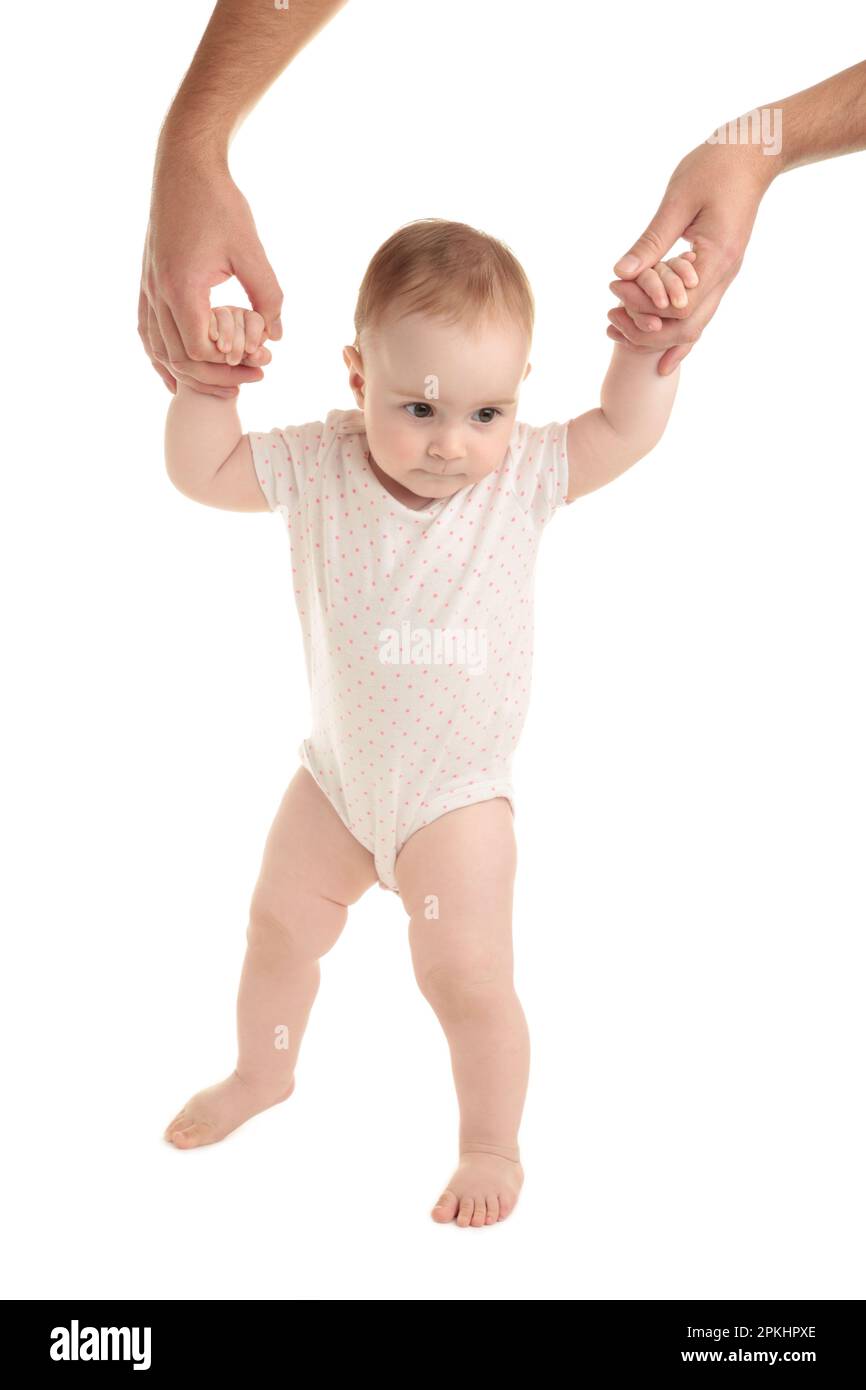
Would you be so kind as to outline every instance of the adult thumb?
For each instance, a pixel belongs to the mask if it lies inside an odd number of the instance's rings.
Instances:
[[[685,211],[682,205],[667,197],[660,206],[648,227],[628,251],[614,266],[614,272],[622,279],[633,279],[645,269],[657,263],[677,241],[691,221],[691,215]]]
[[[282,335],[280,316],[283,300],[283,294],[273,270],[262,247],[259,243],[255,248],[234,261],[234,273],[246,291],[253,309],[264,318],[267,337],[277,341]]]

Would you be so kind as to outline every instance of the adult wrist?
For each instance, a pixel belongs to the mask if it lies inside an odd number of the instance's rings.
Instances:
[[[228,174],[228,152],[230,135],[225,126],[204,124],[182,116],[174,117],[170,114],[163,126],[158,140],[154,168],[154,184],[162,178],[196,173]]]

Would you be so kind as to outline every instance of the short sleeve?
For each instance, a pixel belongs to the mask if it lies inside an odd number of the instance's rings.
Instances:
[[[304,424],[271,429],[268,433],[249,432],[249,439],[256,476],[271,510],[281,513],[286,520],[299,508],[304,498],[318,490],[322,472],[323,441],[325,436],[325,425],[321,420]]]
[[[569,472],[567,446],[568,422],[552,422],[540,427],[535,427],[516,421],[510,444],[510,470],[511,486],[518,502],[541,530],[567,499]]]

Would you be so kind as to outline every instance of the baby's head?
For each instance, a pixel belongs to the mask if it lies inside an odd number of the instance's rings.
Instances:
[[[529,356],[534,320],[534,301],[527,278],[518,261],[503,243],[465,224],[432,218],[415,221],[399,229],[377,250],[362,281],[355,313],[356,342],[342,351],[355,401],[364,414],[367,439],[374,463],[387,475],[414,494],[430,499],[446,498],[482,479],[502,464],[514,424],[520,386],[530,369]]]

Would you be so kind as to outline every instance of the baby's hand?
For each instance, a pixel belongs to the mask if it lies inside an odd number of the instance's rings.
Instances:
[[[687,251],[666,261],[661,261],[643,271],[635,281],[653,301],[657,308],[665,309],[671,304],[676,308],[685,308],[689,300],[685,289],[696,287],[699,282],[699,277],[692,263],[696,258],[695,252]]]
[[[667,309],[672,306],[676,309],[685,309],[688,305],[687,289],[694,289],[700,281],[693,264],[697,253],[689,250],[644,270],[634,282],[646,293],[660,311]],[[645,332],[662,329],[663,325],[662,319],[651,315],[630,312],[630,316],[638,328]],[[607,334],[621,342],[628,342],[611,324]]]
[[[635,282],[651,299],[657,310],[670,309],[671,303],[675,309],[688,309],[687,289],[694,289],[701,278],[692,263],[696,258],[694,252],[684,252],[679,256],[672,256],[666,261],[658,261],[641,272]],[[639,314],[632,310],[626,310],[634,325],[647,335],[664,327],[664,321],[653,314]],[[632,343],[613,325],[613,309],[607,316],[607,336],[637,352],[653,352],[653,346],[637,347]]]
[[[221,306],[210,310],[209,338],[216,344],[217,350],[224,353],[227,365],[265,366],[271,360],[271,352],[262,345],[267,337],[263,316],[252,310],[230,306]]]

